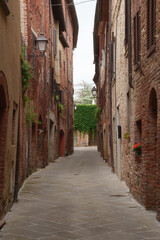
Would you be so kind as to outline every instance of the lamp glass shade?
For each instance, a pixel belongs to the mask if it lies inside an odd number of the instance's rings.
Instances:
[[[40,52],[43,53],[46,51],[47,44],[48,40],[45,38],[44,34],[40,34],[40,35],[37,39],[38,47]]]

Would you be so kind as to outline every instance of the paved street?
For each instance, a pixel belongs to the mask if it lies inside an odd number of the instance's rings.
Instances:
[[[74,154],[65,158],[59,158],[55,163],[51,164],[44,169],[39,170],[27,179],[20,193],[18,203],[15,203],[10,213],[6,217],[6,224],[2,229],[0,233],[0,239],[11,240],[75,240],[129,240],[160,239],[160,224],[156,220],[156,213],[145,211],[145,209],[137,204],[130,196],[127,188],[124,183],[119,181],[116,175],[112,173],[110,169],[93,146],[89,148],[76,148]]]

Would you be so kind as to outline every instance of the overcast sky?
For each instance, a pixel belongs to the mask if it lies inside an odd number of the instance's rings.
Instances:
[[[96,0],[92,1],[93,0],[84,3],[78,4],[76,3],[87,1],[85,0],[75,0],[75,5],[78,18],[79,26],[79,30],[77,47],[74,51],[74,66],[73,64],[74,70],[74,85],[81,82],[83,80],[89,83],[93,84],[93,78],[95,70],[95,68],[93,62],[93,34],[94,20],[95,10]]]

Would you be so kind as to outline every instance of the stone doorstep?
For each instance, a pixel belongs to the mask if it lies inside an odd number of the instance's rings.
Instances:
[[[4,220],[0,220],[0,230],[6,223],[6,221]]]

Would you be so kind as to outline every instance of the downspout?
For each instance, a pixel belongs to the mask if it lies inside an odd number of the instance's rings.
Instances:
[[[128,79],[130,88],[133,88],[132,81],[132,41],[131,26],[131,0],[128,0],[128,14],[127,19],[128,17],[127,21],[128,19]]]
[[[112,127],[112,67],[111,63],[112,59],[112,50],[111,33],[111,12],[112,0],[109,0],[109,94],[110,104],[109,108],[110,118],[110,139],[109,137],[110,141],[111,158],[111,164],[112,170],[114,173],[114,169],[113,152],[113,144]]]
[[[14,196],[14,201],[15,203],[18,199],[18,192],[19,188],[18,186],[19,170],[19,153],[20,149],[19,151],[20,139],[20,93],[19,96],[19,102],[18,117],[18,124],[17,139],[17,147],[16,160],[16,164],[15,177],[15,181]]]
[[[50,0],[49,5],[50,3],[50,17],[51,31],[51,36],[50,34],[51,41],[51,45],[50,60],[50,106],[52,106],[52,94],[53,88],[52,90],[53,86],[52,84],[53,78],[52,63],[52,47],[53,35],[53,31],[52,16],[52,5],[51,0]]]
[[[106,39],[105,44],[105,73],[104,88],[104,99],[105,97],[104,101],[105,99],[104,104],[104,118],[106,122],[106,99],[107,95],[106,91],[107,87],[106,89],[107,81],[107,65],[108,53],[107,48],[108,50],[108,24],[106,21],[105,37],[106,37],[105,41]],[[104,147],[104,142],[106,142],[106,131],[105,134],[103,130],[103,132],[104,133],[103,138],[103,156],[106,162],[107,160],[107,156],[106,152],[109,152],[104,150],[106,147],[105,145]],[[103,125],[102,124],[102,129],[103,129]],[[105,141],[104,139],[105,137]]]
[[[68,135],[67,137],[68,141],[67,139],[68,144],[67,147],[68,145],[67,155],[69,155],[69,149],[70,143],[69,145],[70,138],[69,140],[70,125],[70,121],[69,116],[70,118],[69,114],[70,116],[69,101],[69,66],[68,51],[68,47],[66,50],[67,66],[67,100],[68,108],[67,106],[68,110],[67,114],[68,122],[68,128],[67,135]],[[67,15],[68,17],[67,10],[67,5],[66,8],[66,42],[68,41],[68,37],[67,22]]]
[[[106,92],[106,88],[107,80],[106,82],[107,78],[107,61],[108,57],[107,59],[108,53],[107,49],[108,51],[108,35],[107,37],[108,31],[108,22],[106,25],[106,45],[105,58],[105,94]],[[106,98],[106,95],[105,96]]]

